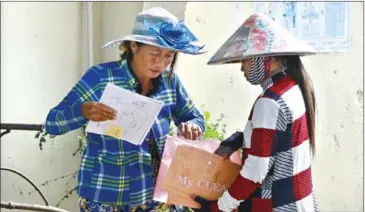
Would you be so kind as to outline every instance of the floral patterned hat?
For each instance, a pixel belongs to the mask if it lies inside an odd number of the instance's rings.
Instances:
[[[189,54],[201,54],[207,52],[204,45],[200,44],[198,40],[183,22],[179,21],[177,17],[176,17],[168,11],[162,8],[158,7],[154,7],[138,14],[135,21],[135,25],[133,30],[131,34],[123,37],[119,39],[111,41],[105,44],[103,48],[119,45],[124,41],[135,41],[147,44],[174,51],[181,52]]]
[[[316,54],[316,50],[303,41],[296,38],[286,29],[266,15],[260,13],[252,14],[217,51],[208,62],[209,65],[215,64],[234,63],[242,61],[244,59],[261,56],[299,55],[300,56]]]

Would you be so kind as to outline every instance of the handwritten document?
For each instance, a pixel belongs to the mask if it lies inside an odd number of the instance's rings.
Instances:
[[[108,83],[101,97],[100,102],[116,110],[117,112],[117,116],[116,120],[111,120],[103,122],[96,122],[90,121],[86,128],[86,132],[94,133],[109,136],[127,141],[136,145],[140,145],[143,141],[153,123],[163,106],[163,102],[152,99],[119,87],[110,83]]]

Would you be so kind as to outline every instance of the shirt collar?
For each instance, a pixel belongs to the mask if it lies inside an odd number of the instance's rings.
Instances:
[[[277,81],[287,75],[286,73],[287,67],[283,67],[279,69],[275,72],[261,84],[261,87],[264,89],[262,90],[266,90],[270,87]]]

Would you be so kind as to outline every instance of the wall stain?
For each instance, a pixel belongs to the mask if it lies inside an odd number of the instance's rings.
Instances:
[[[332,148],[336,153],[340,147],[340,145],[336,135],[333,135],[332,138],[331,144]]]
[[[196,22],[206,24],[206,21],[200,18],[201,17],[196,17]]]
[[[21,188],[20,187],[19,185],[18,188],[18,189],[21,196],[23,196],[23,192]]]
[[[349,109],[351,105],[349,104],[347,104],[345,111],[347,114],[349,111]]]
[[[359,90],[357,90],[356,94],[356,98],[358,102],[362,107],[363,105],[363,91]]]

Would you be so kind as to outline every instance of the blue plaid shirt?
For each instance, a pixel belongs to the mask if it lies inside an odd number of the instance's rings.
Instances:
[[[190,121],[198,125],[204,132],[204,119],[202,115],[195,107],[177,75],[166,70],[158,77],[159,85],[154,93],[150,97],[164,102],[164,106],[155,121],[143,144],[139,146],[111,137],[91,133],[87,133],[87,146],[83,153],[78,178],[78,194],[89,200],[106,204],[135,206],[144,204],[152,200],[153,194],[153,176],[151,164],[151,156],[147,140],[152,132],[157,144],[159,155],[162,155],[171,120],[177,125],[182,122]],[[98,101],[100,98],[107,83],[111,83],[134,92],[138,91],[139,83],[130,68],[126,60],[122,60],[93,66],[87,72],[65,97],[60,104],[50,110],[45,123],[45,130],[52,135],[60,135],[87,125],[88,121],[82,116],[81,107],[82,103],[88,101]]]

